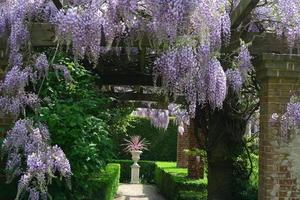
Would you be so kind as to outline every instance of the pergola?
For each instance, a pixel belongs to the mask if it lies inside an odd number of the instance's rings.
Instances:
[[[277,151],[279,148],[275,141],[278,128],[271,123],[269,119],[272,113],[280,113],[292,94],[296,91],[300,91],[300,48],[289,49],[287,42],[271,33],[246,33],[234,32],[230,44],[222,49],[223,52],[230,52],[240,45],[240,38],[247,42],[253,41],[250,50],[251,54],[255,57],[254,63],[261,89],[260,94],[260,139],[259,154],[260,158],[259,163],[260,170],[259,175],[259,200],[284,199],[300,199],[300,192],[297,187],[297,179],[292,175],[288,169],[289,166],[280,161],[286,160],[288,155],[281,151]],[[146,49],[150,47],[147,38],[145,34],[144,41],[139,51],[138,65],[134,66],[122,66],[121,70],[112,70],[107,67],[102,68],[98,65],[94,71],[102,77],[100,85],[105,85],[107,95],[112,96],[126,105],[137,107],[144,107],[143,101],[158,102],[153,108],[166,108],[167,103],[175,102],[180,104],[185,102],[184,98],[180,97],[176,99],[168,98],[162,95],[153,93],[145,93],[143,88],[148,87],[153,87],[153,77],[145,61]],[[32,48],[49,47],[54,47],[57,45],[54,41],[55,37],[55,26],[48,24],[34,23],[30,28],[30,39]],[[233,12],[231,17],[232,23],[232,28],[236,28],[250,13],[256,6],[260,0],[243,0]],[[7,34],[0,38],[0,79],[4,77],[5,71],[7,64]],[[117,92],[114,88],[119,86],[129,86],[133,89],[125,93]],[[195,147],[195,138],[191,132],[188,143],[190,147]],[[52,0],[57,8],[61,9],[63,5],[60,0]],[[123,46],[126,44],[122,41],[117,43],[113,43],[113,46]],[[8,120],[2,119],[0,124],[7,124]],[[140,44],[134,44],[133,47],[140,47]],[[86,67],[90,67],[88,62]],[[190,133],[193,129],[188,129]],[[106,44],[104,40],[102,44]]]

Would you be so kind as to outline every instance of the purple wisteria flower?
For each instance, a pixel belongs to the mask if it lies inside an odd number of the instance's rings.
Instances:
[[[53,146],[50,146],[50,137],[46,126],[40,123],[35,123],[31,120],[18,120],[13,128],[7,134],[7,136],[2,145],[2,152],[8,155],[8,161],[6,167],[6,171],[13,171],[13,173],[9,173],[8,181],[22,174],[21,178],[19,182],[18,191],[16,199],[18,199],[23,192],[29,192],[29,196],[33,195],[32,198],[39,198],[43,196],[47,196],[47,186],[53,177],[57,174],[69,180],[72,173],[70,165],[64,153],[57,145]],[[22,160],[27,162],[25,167],[21,166]]]
[[[45,54],[42,54],[37,57],[34,67],[35,66],[37,73],[38,71],[38,76],[39,78],[47,76],[49,72],[49,65],[47,57]]]

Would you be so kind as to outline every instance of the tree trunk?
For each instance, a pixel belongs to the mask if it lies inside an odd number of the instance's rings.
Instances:
[[[212,151],[208,152],[208,200],[232,200],[232,185],[233,163],[232,159],[228,158],[228,154],[231,153],[225,150],[227,149],[222,147],[227,144],[224,144],[224,140],[220,140],[220,142],[219,143],[215,145],[214,149]]]
[[[229,110],[225,105],[223,110],[216,110],[212,111],[207,108],[200,108],[196,114],[197,127],[204,129],[205,141],[205,148],[207,153],[208,169],[208,200],[232,200],[233,167],[234,160],[239,153],[238,147],[241,143],[245,130],[246,124],[245,120],[241,117],[242,118],[237,117],[237,118],[230,114]]]

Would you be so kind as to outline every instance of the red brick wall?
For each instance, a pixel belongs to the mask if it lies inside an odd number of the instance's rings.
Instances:
[[[204,174],[204,165],[202,157],[201,159],[197,158],[197,156],[188,155],[182,151],[184,151],[184,149],[189,149],[191,150],[196,148],[199,149],[199,145],[198,144],[197,139],[194,133],[195,129],[193,120],[191,120],[190,126],[185,126],[185,131],[183,135],[178,134],[177,147],[177,167],[182,168],[188,168],[188,174],[190,178],[196,179],[203,178]]]
[[[189,147],[189,139],[188,141],[189,135],[188,130],[188,126],[185,125],[185,131],[182,135],[179,133],[178,132],[177,141],[177,167],[180,168],[187,168],[188,164],[188,156],[184,151],[184,149],[188,149]]]
[[[204,165],[203,160],[200,156],[200,159],[197,159],[197,156],[189,155],[188,158],[188,173],[189,177],[195,179],[199,179],[204,177]],[[198,129],[195,129],[195,124],[193,120],[191,118],[190,126],[188,127],[189,139],[189,149],[191,150],[196,149],[194,148],[200,149],[197,139],[196,134],[195,136],[195,132],[196,130],[199,138],[200,136]]]
[[[271,54],[264,54],[259,60],[256,65],[256,67],[261,89],[260,94],[261,105],[260,116],[260,135],[259,154],[260,158],[259,163],[259,200],[299,200],[299,194],[296,190],[296,186],[295,179],[291,177],[291,174],[288,170],[289,166],[283,161],[287,161],[288,154],[278,151],[279,147],[277,142],[279,127],[270,121],[270,118],[273,113],[283,113],[287,102],[288,102],[293,92],[300,91],[300,56],[279,55]]]

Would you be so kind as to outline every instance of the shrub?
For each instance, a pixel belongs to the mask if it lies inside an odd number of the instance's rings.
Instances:
[[[106,166],[108,160],[114,157],[113,144],[111,137],[115,131],[122,132],[127,125],[127,117],[131,113],[130,109],[118,108],[111,99],[104,96],[99,92],[99,86],[97,85],[98,77],[92,73],[80,66],[76,65],[71,61],[63,57],[60,61],[67,66],[71,73],[73,79],[72,83],[66,84],[53,70],[49,74],[49,79],[45,80],[40,93],[41,99],[43,99],[42,106],[38,115],[32,115],[38,120],[48,125],[51,135],[52,142],[59,145],[64,151],[70,162],[73,175],[71,180],[72,186],[71,192],[67,187],[65,183],[54,180],[53,184],[50,188],[50,194],[53,194],[53,199],[58,200],[85,200],[98,186],[87,180],[98,175],[100,170]]]
[[[117,192],[120,180],[120,165],[115,163],[113,164],[108,164],[105,170],[102,170],[102,171],[97,178],[93,178],[91,181],[95,186],[93,193],[90,199],[93,200],[113,200]]]
[[[154,176],[155,168],[156,166],[155,161],[146,161],[142,160],[137,163],[141,166],[140,170],[140,174],[141,182],[144,183],[154,183]],[[112,163],[119,163],[121,166],[121,175],[120,182],[125,183],[130,183],[131,177],[131,166],[133,163],[133,161],[131,160],[113,160]]]
[[[258,149],[255,143],[253,142],[248,142],[247,145],[247,149],[243,148],[239,156],[235,159],[234,163],[233,180],[233,200],[241,200],[239,199],[248,200],[257,200],[258,196]],[[250,176],[249,177],[250,172],[252,172]],[[251,158],[251,162],[250,164],[250,160]],[[248,153],[247,151],[248,148]],[[252,162],[252,167],[251,165]]]
[[[177,200],[207,200],[207,192],[203,192],[187,191],[180,191]]]
[[[130,156],[123,151],[123,147],[120,145],[124,143],[124,138],[127,138],[131,136],[137,135],[142,137],[146,139],[149,143],[148,147],[148,151],[143,152],[142,157],[143,160],[168,161],[176,161],[177,155],[177,138],[178,128],[175,124],[173,119],[170,120],[170,124],[167,130],[158,129],[151,125],[150,120],[146,118],[134,116],[131,123],[130,127],[127,128],[126,134],[117,134],[113,136],[113,140],[115,144],[116,150],[117,159],[128,159]]]
[[[176,168],[176,163],[172,162],[157,162],[155,170],[155,182],[161,191],[168,199],[173,200],[186,200],[191,199],[195,200],[200,199],[206,199],[207,187],[207,178],[196,180],[192,180],[188,178],[187,168]]]

